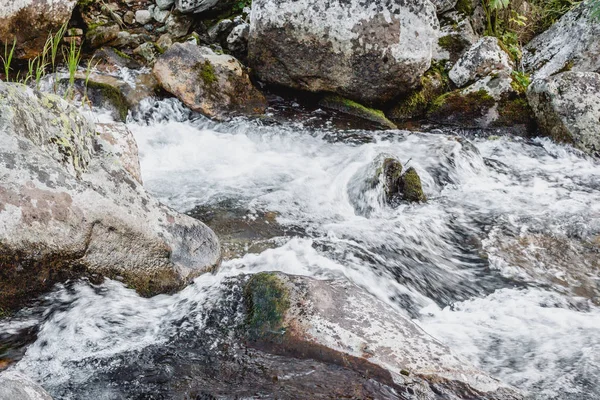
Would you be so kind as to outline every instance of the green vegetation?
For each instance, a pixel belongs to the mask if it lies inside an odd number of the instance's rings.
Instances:
[[[424,202],[427,200],[425,195],[423,191],[421,181],[419,176],[415,169],[411,167],[406,172],[402,177],[402,188],[403,196],[404,200],[411,202]]]
[[[392,129],[396,129],[398,127],[386,117],[383,111],[367,107],[361,104],[338,95],[327,95],[318,103],[323,107],[374,122],[384,127]]]
[[[202,65],[199,72],[200,78],[201,78],[205,85],[211,85],[217,82],[218,79],[215,73],[215,71],[214,66],[209,62],[211,61],[206,60]]]
[[[244,291],[248,313],[246,321],[246,326],[251,339],[255,340],[263,338],[266,336],[281,335],[285,333],[284,320],[285,315],[290,306],[289,294],[284,282],[274,273],[258,273],[251,278],[246,285]]]
[[[530,84],[530,78],[529,74],[517,71],[513,71],[512,75],[512,79],[511,86],[517,93],[521,94],[525,94]]]

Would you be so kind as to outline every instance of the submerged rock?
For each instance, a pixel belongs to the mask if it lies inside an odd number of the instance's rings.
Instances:
[[[10,48],[16,39],[15,58],[32,58],[41,54],[46,43],[49,33],[58,31],[70,18],[77,1],[73,0],[26,0],[1,2],[0,9],[0,42],[3,51],[5,43]]]
[[[369,377],[392,388],[396,396],[391,398],[426,399],[449,398],[518,399],[522,397],[517,391],[478,370],[452,354],[450,350],[428,335],[411,321],[368,293],[346,281],[322,281],[304,277],[283,275],[279,273],[260,273],[251,277],[245,285],[244,294],[247,310],[245,333],[250,346],[275,354],[302,359],[313,359],[339,365]]]
[[[431,2],[411,0],[400,2],[377,0],[367,2],[356,0],[255,0],[252,4],[249,44],[249,64],[260,80],[269,84],[313,92],[331,92],[366,104],[383,103],[416,87],[423,73],[430,67],[432,46],[439,26],[435,8]]]
[[[422,188],[421,180],[416,170],[411,167],[406,172],[401,178],[401,190],[404,200],[411,202],[424,202],[427,200]]]
[[[567,13],[549,29],[535,38],[525,47],[523,57],[523,64],[527,71],[531,73],[535,79],[544,78],[559,72],[568,71],[595,72],[600,73],[600,24],[592,16],[592,1],[587,1]]]
[[[557,141],[572,144],[579,149],[600,158],[600,74],[591,72],[564,72],[545,79],[535,79],[526,94],[542,132]]]
[[[200,112],[209,117],[223,119],[230,115],[254,115],[264,113],[267,104],[264,96],[253,86],[245,69],[234,57],[223,54],[217,54],[207,47],[200,47],[192,43],[174,43],[157,61],[153,70],[154,74],[163,88],[177,97],[192,110]]]
[[[396,125],[388,119],[382,111],[367,107],[364,106],[358,103],[340,96],[332,95],[326,95],[319,103],[320,106],[370,121],[380,125],[383,127],[391,129],[397,129]]]
[[[463,87],[495,72],[504,71],[511,73],[513,69],[509,55],[502,49],[497,38],[486,36],[481,39],[476,43],[458,60],[449,73],[449,78],[459,87]]]
[[[56,96],[43,94],[17,84],[0,84],[0,174],[3,178],[0,183],[0,267],[0,307],[12,308],[22,304],[24,299],[50,287],[56,281],[85,274],[96,274],[122,280],[145,295],[176,290],[198,275],[214,268],[220,261],[219,243],[214,233],[202,223],[163,206],[146,192],[135,175],[135,163],[122,163],[124,159],[135,157],[131,148],[128,154],[119,143],[131,142],[131,137],[114,139],[124,131],[111,129],[111,138],[105,134],[97,136],[95,126],[82,116],[75,108]]]
[[[0,399],[13,400],[52,400],[52,398],[41,386],[34,382],[28,377],[21,373],[13,371],[6,371],[1,373],[0,374]]]

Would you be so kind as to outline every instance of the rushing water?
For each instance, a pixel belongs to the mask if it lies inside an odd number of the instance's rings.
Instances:
[[[172,100],[148,105],[140,119],[129,124],[138,142],[145,185],[154,195],[182,213],[200,205],[208,207],[230,203],[247,210],[250,218],[258,211],[276,212],[278,223],[296,233],[278,239],[274,248],[225,262],[218,274],[203,276],[179,294],[143,299],[114,281],[96,287],[82,282],[56,288],[37,310],[25,310],[17,319],[0,324],[3,335],[34,330],[37,337],[16,367],[37,379],[58,398],[81,398],[81,393],[99,398],[119,398],[119,378],[109,372],[131,362],[121,354],[151,347],[167,347],[184,333],[200,329],[205,322],[203,310],[218,301],[224,276],[275,270],[295,274],[351,280],[411,318],[466,359],[495,376],[528,392],[532,399],[600,399],[600,281],[600,165],[576,151],[543,139],[528,140],[508,137],[465,138],[438,132],[426,133],[357,131],[342,132],[308,123],[266,123],[242,120],[219,124],[194,116]],[[425,204],[389,206],[384,203],[379,189],[360,186],[364,179],[374,172],[373,162],[382,155],[392,155],[419,172],[429,201]]]

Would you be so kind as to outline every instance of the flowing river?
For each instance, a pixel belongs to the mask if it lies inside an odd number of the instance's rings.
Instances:
[[[281,233],[265,239],[265,248],[226,260],[216,274],[203,275],[177,295],[144,299],[114,280],[97,285],[81,282],[60,285],[35,306],[0,324],[0,339],[33,343],[15,350],[20,361],[12,367],[28,373],[58,399],[170,398],[155,389],[153,397],[147,394],[177,374],[169,363],[151,362],[139,354],[169,352],[185,341],[203,349],[213,345],[210,338],[194,335],[206,321],[204,311],[217,303],[225,276],[266,271],[350,280],[409,317],[465,359],[498,378],[527,392],[530,399],[600,399],[600,164],[567,147],[546,140],[505,137],[463,137],[446,132],[412,133],[404,131],[338,130],[326,123],[314,123],[310,113],[298,123],[237,120],[219,124],[191,114],[173,100],[147,104],[142,115],[128,123],[138,142],[145,187],[165,203],[182,212],[230,208],[250,222],[269,214]],[[391,207],[383,203],[381,190],[360,187],[375,159],[388,154],[419,171],[429,202]],[[144,380],[134,371],[146,362]]]

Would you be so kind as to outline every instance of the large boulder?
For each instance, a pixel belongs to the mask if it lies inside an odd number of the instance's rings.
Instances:
[[[200,13],[208,11],[213,11],[222,10],[226,8],[231,6],[233,2],[232,0],[175,0],[175,5],[177,10],[183,13]]]
[[[478,41],[466,51],[449,72],[449,78],[459,87],[463,87],[489,75],[501,71],[513,72],[513,64],[508,54],[501,48],[498,38],[487,36],[482,38]]]
[[[0,44],[6,44],[10,47],[16,39],[16,46],[15,57],[20,58],[32,58],[41,54],[49,34],[55,32],[70,19],[73,10],[77,2],[76,0],[3,0],[0,4]]]
[[[458,1],[459,0],[431,0],[432,2],[436,7],[437,13],[440,14],[444,13],[453,9]]]
[[[253,86],[245,69],[234,57],[223,54],[217,54],[207,47],[200,47],[192,42],[173,44],[157,61],[152,71],[163,88],[177,97],[190,108],[212,118],[222,119],[231,114],[251,115],[264,113],[267,104],[264,96]]]
[[[52,400],[52,397],[40,386],[24,374],[14,371],[7,371],[0,374],[0,399],[11,400]]]
[[[17,84],[0,84],[0,287],[0,307],[16,307],[24,299],[46,289],[56,281],[75,276],[106,276],[121,280],[145,295],[176,290],[196,276],[217,266],[220,260],[219,242],[214,233],[200,222],[171,210],[149,195],[139,182],[139,171],[131,136],[125,128],[111,129],[102,128],[99,136],[95,127],[73,107],[57,96],[44,94]]]
[[[530,85],[527,96],[536,118],[541,131],[555,140],[572,144],[576,147],[590,154],[600,157],[600,74],[591,72],[565,72],[543,79],[537,79]]]
[[[359,0],[255,0],[252,4],[251,22],[248,50],[249,63],[260,80],[273,85],[313,92],[331,92],[366,104],[383,103],[418,86],[421,76],[430,67],[433,42],[437,36],[439,26],[435,8],[429,0],[407,0],[402,2],[377,0],[367,2]]]
[[[276,273],[260,273],[250,278],[244,288],[247,311],[245,331],[250,345],[273,353],[302,359],[309,358],[321,360],[353,370],[389,386],[410,399],[468,398],[487,399],[521,399],[522,395],[515,390],[480,371],[455,355],[446,347],[430,336],[411,321],[386,304],[347,281],[325,281]]]
[[[547,77],[558,72],[569,71],[596,72],[600,73],[600,23],[592,17],[592,7],[591,2],[587,1],[566,14],[555,24],[549,29],[532,40],[525,48],[523,56],[523,66],[533,75],[534,79]]]

